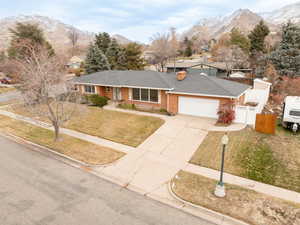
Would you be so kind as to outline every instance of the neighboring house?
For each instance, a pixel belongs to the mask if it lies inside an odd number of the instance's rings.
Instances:
[[[227,63],[217,62],[177,62],[175,64],[173,63],[169,63],[166,65],[167,71],[168,72],[172,72],[185,71],[194,72],[205,73],[209,75],[210,76],[216,76],[221,77],[226,76],[227,73],[226,64]]]
[[[245,78],[246,76],[246,74],[242,72],[235,72],[231,74],[230,73],[229,77],[234,78]]]
[[[82,66],[81,65],[84,61],[84,60],[77,56],[73,56],[70,60],[68,64],[66,65],[71,69],[78,69]]]
[[[226,103],[230,100],[234,100],[238,104],[243,104],[245,100],[245,94],[250,86],[209,76],[205,74],[180,72],[176,74],[174,73],[162,73],[154,71],[105,71],[79,77],[74,79],[75,83],[82,94],[97,94],[101,96],[105,96],[113,100],[130,104],[134,104],[141,107],[147,107],[166,110],[172,114],[184,114],[204,117],[217,118],[220,104]]]

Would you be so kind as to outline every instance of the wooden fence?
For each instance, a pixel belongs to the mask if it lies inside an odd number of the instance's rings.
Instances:
[[[257,114],[256,117],[255,129],[258,133],[259,132],[267,134],[275,134],[276,128],[276,122],[277,118],[275,114]]]

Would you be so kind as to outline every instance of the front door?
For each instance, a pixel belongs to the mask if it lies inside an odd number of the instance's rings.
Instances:
[[[121,88],[118,88],[114,87],[113,90],[113,99],[114,101],[118,101],[122,100],[121,92]]]

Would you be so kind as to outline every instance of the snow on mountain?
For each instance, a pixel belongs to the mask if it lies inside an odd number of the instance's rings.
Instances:
[[[260,14],[265,20],[270,22],[274,24],[280,25],[289,21],[296,23],[300,23],[300,2],[297,3],[288,5],[276,10],[269,12],[262,13]]]
[[[204,19],[200,20],[197,24],[187,31],[183,33],[183,37],[187,36],[187,37],[191,38],[196,36],[200,36],[204,38],[209,39],[215,38],[215,39],[219,38],[222,34],[230,32],[233,28],[237,28],[243,32],[243,33],[248,34],[263,18],[257,14],[253,12],[248,9],[239,9],[231,14],[221,17],[216,17],[208,19]],[[272,30],[276,28],[272,24],[268,24]]]
[[[7,17],[0,20],[0,50],[6,49],[9,45],[11,37],[11,33],[9,30],[10,28],[14,28],[17,22],[26,23],[38,24],[38,25],[44,32],[46,39],[52,44],[54,48],[64,48],[68,46],[71,46],[71,42],[68,37],[69,30],[75,29],[79,35],[78,45],[87,46],[94,38],[95,34],[90,32],[80,30],[70,25],[61,22],[61,21],[44,16],[36,15],[21,15],[19,16]],[[130,42],[128,39],[120,35],[115,35],[114,38],[122,44]]]

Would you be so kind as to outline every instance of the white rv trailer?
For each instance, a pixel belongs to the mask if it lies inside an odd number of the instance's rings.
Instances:
[[[292,131],[296,133],[300,128],[300,96],[287,96],[285,99],[284,103],[282,119],[282,123],[283,127],[291,129]]]

